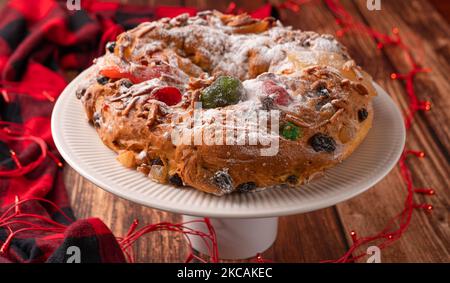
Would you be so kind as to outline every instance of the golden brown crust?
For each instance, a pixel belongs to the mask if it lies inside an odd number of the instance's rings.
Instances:
[[[235,16],[212,12],[204,12],[195,17],[182,16],[144,24],[119,36],[114,51],[97,60],[92,76],[79,91],[88,119],[92,122],[105,145],[119,153],[119,159],[124,166],[136,168],[158,182],[171,182],[177,185],[187,185],[206,192],[220,195],[238,190],[245,191],[282,184],[294,186],[309,181],[325,169],[333,166],[345,159],[357,148],[369,131],[373,120],[372,98],[375,94],[370,77],[351,60],[344,47],[331,36],[291,30],[271,19],[257,20],[244,15]],[[268,147],[261,145],[238,145],[174,144],[172,137],[180,121],[185,122],[192,118],[195,103],[199,98],[201,90],[212,84],[219,75],[231,75],[243,81],[245,96],[238,104],[216,109],[202,109],[205,115],[216,117],[227,110],[236,115],[263,110],[277,110],[280,114],[280,125],[294,125],[302,132],[294,141],[282,135],[275,135],[279,143],[279,149],[274,156],[261,156],[261,150]],[[155,89],[168,86],[178,88],[183,94],[182,101],[175,105],[169,106],[151,96]],[[129,81],[136,79],[127,75],[101,82],[97,81],[104,68],[120,67],[121,72],[151,78],[132,85]],[[287,93],[288,103],[277,104],[267,92],[272,91],[276,93],[280,87]],[[200,128],[204,134],[208,129],[209,122],[203,121]],[[154,70],[158,70],[158,75],[153,77]]]

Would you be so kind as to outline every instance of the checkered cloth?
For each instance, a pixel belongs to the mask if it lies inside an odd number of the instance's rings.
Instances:
[[[80,262],[126,262],[125,257],[115,237],[100,219],[75,220],[64,185],[62,171],[55,160],[60,158],[52,139],[50,128],[50,119],[54,102],[67,84],[61,73],[68,70],[82,70],[91,64],[92,59],[104,53],[105,43],[112,40],[124,30],[134,27],[139,23],[165,17],[172,17],[182,13],[196,14],[196,10],[191,8],[171,7],[142,7],[102,2],[94,0],[81,0],[82,9],[78,11],[68,11],[65,0],[12,0],[0,12],[0,228],[0,262],[59,262],[76,261],[77,248]],[[11,174],[16,170],[28,166],[38,160],[42,151],[37,140],[47,149],[47,155],[31,170],[25,174]],[[266,5],[253,12],[252,16],[259,18],[270,16],[271,9],[270,5]],[[27,137],[34,137],[31,142]]]
[[[114,39],[119,33],[136,25],[141,22],[186,13],[195,14],[196,10],[189,8],[165,7],[141,7],[88,0],[81,0],[82,9],[77,11],[68,11],[66,1],[46,0],[11,0],[0,13],[0,112],[0,172],[10,172],[18,167],[12,156],[12,152],[16,153],[19,164],[25,166],[39,157],[41,151],[37,143],[26,140],[9,140],[5,138],[12,129],[16,129],[24,135],[36,137],[45,142],[49,152],[43,161],[29,173],[15,177],[0,175],[0,258],[0,262],[65,262],[73,255],[68,248],[72,246],[80,248],[81,262],[125,262],[125,258],[114,236],[101,220],[95,218],[75,221],[64,185],[62,171],[51,155],[59,157],[52,139],[50,128],[50,117],[55,100],[67,84],[61,72],[68,69],[82,70],[91,64],[92,59],[104,52],[105,43]],[[39,216],[62,224],[66,228],[53,231],[27,230],[16,234],[9,240],[11,233],[32,224],[47,227],[48,221],[38,220]],[[32,198],[43,198],[57,205],[61,210],[41,201],[32,201],[20,206],[21,216],[10,220],[7,216],[14,212],[1,216],[5,211],[19,200],[26,200]],[[19,219],[33,224],[16,223]],[[23,217],[26,213],[35,215],[31,217]],[[62,216],[69,215],[70,220]]]

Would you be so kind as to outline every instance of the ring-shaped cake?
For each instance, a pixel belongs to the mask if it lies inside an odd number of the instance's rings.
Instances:
[[[118,159],[124,166],[137,169],[157,182],[192,187],[218,196],[234,192],[250,192],[277,185],[297,186],[321,175],[325,170],[341,162],[353,152],[363,140],[372,126],[373,112],[371,101],[376,94],[371,77],[355,64],[344,47],[333,36],[294,30],[271,18],[259,20],[246,15],[228,15],[215,11],[204,11],[191,18],[186,14],[143,24],[118,36],[117,40],[107,44],[105,55],[95,60],[92,74],[77,90],[76,95],[83,103],[88,120],[92,123],[105,145],[118,153]]]

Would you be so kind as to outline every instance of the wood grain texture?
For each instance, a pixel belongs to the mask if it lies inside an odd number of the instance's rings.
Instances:
[[[385,2],[381,12],[369,12],[362,0],[354,3],[346,2],[346,8],[353,14],[371,26],[383,32],[388,32],[394,27],[398,27],[406,43],[417,48],[417,57],[421,56],[424,65],[432,68],[433,72],[428,75],[419,75],[414,83],[422,100],[432,100],[434,111],[426,113],[420,112],[414,125],[408,135],[407,148],[425,150],[427,159],[410,159],[415,186],[436,188],[437,195],[433,197],[415,195],[414,200],[418,203],[430,203],[435,207],[432,216],[418,211],[414,212],[412,224],[402,238],[390,248],[382,252],[385,261],[429,262],[450,260],[450,232],[448,224],[449,206],[449,195],[447,191],[449,171],[448,115],[449,99],[444,95],[450,88],[446,77],[449,71],[448,60],[443,57],[445,53],[437,52],[438,47],[443,49],[449,42],[449,27],[439,14],[426,1],[390,1],[388,6]],[[361,196],[338,206],[343,225],[360,232],[364,235],[380,230],[385,224],[388,216],[392,216],[400,211],[406,196],[406,187],[402,182],[397,168],[373,189]],[[384,68],[379,72],[371,72],[376,80],[393,96],[402,109],[406,110],[406,95],[400,81],[392,81],[386,78],[388,73]],[[406,68],[404,59],[398,49],[392,48],[380,52],[381,60],[371,57],[371,62],[385,61],[395,72],[403,72]],[[363,47],[359,53],[365,57],[377,52]],[[352,216],[356,211],[364,212],[364,221],[358,221],[358,216]],[[382,16],[375,13],[384,13]],[[367,228],[367,223],[372,224]]]
[[[393,27],[398,27],[405,40],[417,48],[418,56],[422,57],[424,65],[433,69],[433,73],[417,76],[416,85],[421,99],[433,101],[432,112],[419,114],[413,127],[408,135],[407,148],[424,150],[428,158],[421,160],[413,158],[408,161],[412,167],[415,185],[434,188],[438,194],[434,197],[414,196],[416,203],[431,203],[435,208],[432,214],[414,212],[411,226],[400,240],[382,252],[382,262],[450,262],[449,193],[449,133],[450,84],[448,79],[450,56],[449,37],[450,33],[448,7],[440,1],[404,1],[400,0],[382,1],[382,11],[367,11],[365,0],[341,0],[354,17],[383,32],[388,32]],[[263,254],[276,262],[309,262],[336,258],[343,254],[351,243],[349,232],[354,229],[361,236],[370,235],[382,229],[389,219],[401,210],[406,196],[406,188],[397,167],[390,174],[366,193],[333,207],[305,214],[280,218],[279,235],[273,247]],[[118,237],[124,235],[134,219],[139,219],[142,224],[164,221],[179,222],[181,216],[144,207],[116,197],[97,187],[66,166],[65,171],[65,181],[76,216],[80,218],[100,217]],[[403,72],[406,67],[403,55],[394,48],[379,51],[370,38],[359,35],[347,35],[341,39],[357,62],[372,75],[377,82],[390,93],[397,104],[405,111],[407,106],[406,95],[401,81],[393,81],[389,79],[390,72]],[[187,253],[187,248],[182,237],[171,233],[158,232],[139,240],[134,249],[138,262],[172,262],[183,261]],[[338,28],[331,13],[321,1],[304,5],[297,15],[290,11],[281,11],[282,22],[301,29],[333,34]],[[121,0],[125,3],[194,6],[200,9],[226,9],[230,1],[187,0],[183,1],[171,0],[166,1],[148,0]],[[239,7],[249,10],[255,9],[267,1],[235,1]]]
[[[442,16],[447,22],[450,22],[450,1],[436,0],[431,0],[429,1],[434,7]]]

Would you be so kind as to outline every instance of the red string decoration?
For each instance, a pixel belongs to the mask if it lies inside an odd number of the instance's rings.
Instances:
[[[49,85],[45,83],[35,82],[27,82],[27,85],[25,86],[20,82],[0,80],[0,93],[6,103],[10,103],[11,101],[8,93],[21,93],[30,92],[26,90],[32,89],[33,92],[40,93],[44,98],[53,103],[56,101],[57,93],[48,90]]]
[[[60,223],[56,222],[49,218],[41,215],[21,212],[20,206],[28,202],[35,201],[43,202],[51,206],[71,223],[73,220],[68,216],[54,203],[46,199],[35,197],[24,200],[19,200],[19,196],[15,196],[15,203],[6,210],[0,217],[0,228],[5,228],[9,231],[9,235],[0,247],[0,254],[7,255],[8,249],[14,237],[21,233],[28,231],[40,231],[46,233],[50,233],[55,236],[59,235],[62,237],[65,230],[66,230],[67,226]]]
[[[35,160],[25,165],[22,165],[16,154],[15,150],[10,150],[11,158],[14,162],[17,168],[10,170],[5,170],[7,171],[0,170],[0,177],[15,177],[22,176],[28,173],[33,170],[41,164],[45,159],[47,155],[47,146],[45,142],[42,138],[27,134],[24,129],[21,125],[14,123],[4,121],[0,121],[0,140],[8,142],[19,142],[30,141],[35,143],[39,146],[41,153],[39,157]]]
[[[5,102],[8,103],[10,102],[10,99],[8,93],[6,89],[0,89],[0,92]]]
[[[136,231],[135,231],[138,225],[138,221],[136,218],[134,221],[125,237],[121,238],[117,238],[121,247],[129,262],[134,262],[135,260],[134,255],[130,252],[130,248],[133,243],[140,238],[145,235],[152,232],[165,230],[166,231],[172,231],[182,233],[185,237],[188,243],[189,249],[189,253],[184,263],[190,262],[194,259],[204,263],[208,262],[208,261],[196,255],[193,249],[189,235],[194,235],[199,237],[203,240],[209,251],[209,261],[214,263],[218,262],[218,251],[215,231],[208,218],[204,218],[203,220],[194,220],[187,222],[176,224],[168,222],[163,222],[154,224],[150,224],[143,227]],[[203,223],[207,226],[208,232],[206,233],[192,229],[186,226],[187,224],[196,223]]]
[[[405,90],[409,99],[409,111],[405,118],[405,125],[408,130],[410,128],[416,112],[420,110],[430,111],[431,107],[431,103],[428,101],[419,101],[419,100],[415,92],[414,81],[415,76],[420,73],[428,73],[432,71],[428,68],[422,67],[413,54],[413,49],[406,44],[402,39],[400,35],[400,31],[398,27],[394,27],[392,30],[392,35],[382,33],[360,22],[355,21],[351,14],[347,12],[339,0],[325,0],[326,4],[336,18],[336,21],[342,28],[336,32],[337,37],[341,37],[347,33],[354,32],[368,35],[374,39],[377,43],[377,48],[381,49],[387,46],[394,46],[402,50],[405,56],[407,62],[410,66],[410,70],[406,74],[394,73],[390,75],[391,79],[396,80],[405,80]]]
[[[270,260],[263,257],[261,253],[258,253],[255,258],[254,260],[250,260],[253,262],[260,263],[272,263],[274,262]]]
[[[53,103],[55,102],[55,98],[48,93],[48,92],[44,90],[43,92],[42,90],[42,95],[51,102]]]
[[[301,8],[302,5],[310,2],[312,0],[287,0],[278,5],[277,8],[282,9],[287,9],[295,13],[299,12]]]
[[[17,154],[13,149],[10,149],[10,156],[17,168],[10,170],[2,170],[0,167],[0,177],[17,177],[22,176],[30,172],[39,166],[45,160],[47,156],[51,158],[59,167],[63,167],[63,163],[49,150],[46,142],[40,137],[29,134],[29,130],[24,127],[20,124],[15,123],[6,121],[0,121],[0,140],[9,143],[32,142],[36,143],[40,149],[40,153],[39,157],[35,160],[25,165],[21,163]]]
[[[165,222],[147,225],[137,230],[136,229],[139,223],[137,219],[133,222],[125,236],[116,238],[129,263],[135,261],[134,255],[130,249],[136,240],[149,233],[156,231],[172,231],[180,233],[186,236],[190,251],[185,261],[187,263],[195,259],[201,262],[207,263],[208,261],[196,255],[192,247],[191,239],[186,235],[194,235],[202,238],[209,250],[209,262],[218,262],[218,253],[216,235],[214,229],[207,217],[202,220],[195,220],[188,222],[176,224]],[[24,200],[19,200],[19,196],[15,196],[15,203],[8,208],[0,217],[0,228],[5,228],[9,231],[9,235],[0,247],[0,254],[7,255],[8,249],[13,239],[19,234],[28,231],[39,231],[45,233],[50,233],[55,237],[62,237],[68,226],[54,221],[52,219],[36,214],[22,212],[20,207],[26,203],[37,201],[43,202],[50,205],[66,219],[70,224],[74,221],[53,202],[46,199],[35,197]],[[197,231],[186,226],[186,225],[195,222],[203,222],[207,227],[208,233]]]
[[[386,46],[394,46],[402,50],[411,69],[405,74],[394,73],[389,76],[394,80],[401,80],[405,81],[405,90],[409,99],[408,112],[405,118],[405,126],[408,131],[414,120],[415,115],[417,111],[429,111],[432,104],[428,101],[420,101],[415,91],[414,80],[417,74],[430,72],[430,69],[422,67],[415,57],[411,48],[405,44],[400,36],[400,31],[396,26],[392,30],[392,35],[384,34],[375,30],[360,22],[355,21],[338,0],[326,0],[324,1],[335,17],[337,22],[342,28],[335,33],[338,37],[350,32],[358,32],[371,36],[377,43],[377,48],[382,49]],[[410,225],[413,209],[422,209],[427,212],[431,212],[433,208],[431,204],[414,204],[413,199],[414,192],[430,196],[434,195],[435,191],[429,188],[425,189],[415,188],[413,184],[412,175],[411,171],[406,162],[407,156],[412,155],[421,158],[425,158],[425,153],[421,151],[404,150],[399,162],[400,169],[407,189],[407,195],[404,209],[397,215],[392,218],[381,232],[375,235],[360,238],[356,241],[356,233],[352,230],[351,235],[353,240],[353,244],[347,252],[339,259],[325,262],[351,262],[366,255],[364,253],[354,256],[352,254],[356,249],[364,245],[376,242],[382,242],[377,245],[381,249],[387,247],[400,238]],[[397,228],[392,227],[397,223]]]

